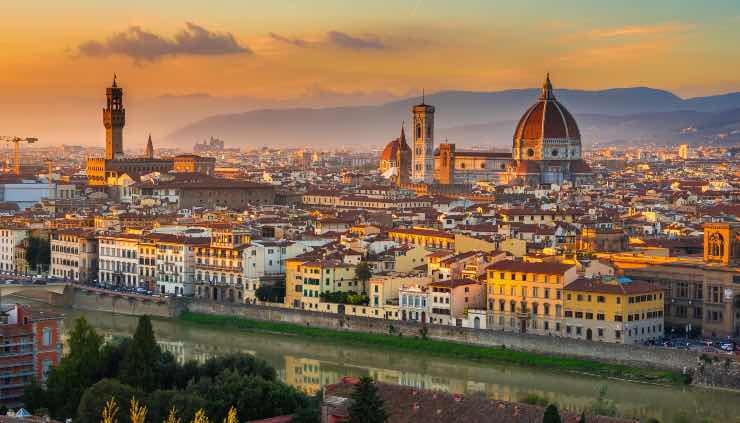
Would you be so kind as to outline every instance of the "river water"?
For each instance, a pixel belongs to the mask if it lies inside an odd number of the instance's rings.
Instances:
[[[460,393],[483,392],[491,398],[516,401],[529,394],[535,394],[546,398],[561,408],[577,411],[582,410],[594,401],[603,385],[607,386],[607,397],[615,402],[620,416],[641,418],[656,417],[661,423],[684,422],[740,422],[740,393],[707,390],[688,387],[667,387],[608,380],[602,378],[560,373],[508,365],[500,366],[389,350],[381,348],[359,348],[321,342],[302,337],[225,329],[206,328],[173,320],[155,319],[153,323],[156,336],[163,349],[169,351],[180,361],[195,360],[199,361],[230,352],[249,353],[267,361],[276,368],[282,380],[310,394],[317,392],[321,386],[335,382],[343,375],[359,376],[368,375],[382,382]],[[98,312],[64,310],[65,316],[64,332],[72,327],[75,318],[82,315],[102,334],[109,338],[133,336],[138,318]]]

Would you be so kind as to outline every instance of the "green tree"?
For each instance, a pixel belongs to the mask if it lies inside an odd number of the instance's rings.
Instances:
[[[372,378],[368,377],[362,377],[359,384],[356,387],[351,397],[353,402],[349,410],[349,423],[383,423],[387,421],[388,415],[385,410],[384,403]]]
[[[561,423],[561,417],[557,408],[554,404],[550,404],[545,410],[542,423]]]
[[[59,366],[52,368],[47,379],[46,398],[45,405],[37,400],[35,406],[48,408],[54,418],[63,420],[74,415],[81,397],[86,388],[97,381],[101,372],[101,347],[103,340],[89,324],[83,316],[75,320],[75,324],[69,334],[68,343],[69,353],[60,362]],[[34,394],[39,395],[40,393],[37,389]]]
[[[32,413],[36,414],[36,410],[41,409],[47,409],[48,405],[47,400],[48,396],[46,390],[39,384],[34,381],[24,389],[23,403],[25,408]]]
[[[366,261],[362,261],[355,269],[355,276],[358,281],[362,282],[363,292],[366,288],[368,282],[372,276],[372,271],[369,265]]]
[[[26,259],[30,268],[35,271],[40,270],[39,265],[43,268],[48,269],[51,261],[51,256],[50,243],[48,239],[36,236],[32,236],[27,240]]]
[[[133,398],[144,398],[143,392],[131,386],[123,384],[117,380],[113,379],[103,379],[86,389],[79,402],[76,416],[75,423],[99,423],[102,410],[106,402],[112,398],[115,399],[119,406],[127,411],[129,402]],[[118,415],[118,423],[130,423],[128,412],[120,412]]]
[[[182,422],[191,422],[196,412],[200,409],[205,409],[207,405],[206,401],[193,393],[174,390],[157,390],[148,395],[146,402],[149,408],[149,412],[147,416],[147,421],[155,423],[164,422],[172,407],[174,407],[178,416]]]
[[[276,302],[280,303],[284,301],[285,293],[285,286],[284,282],[282,283],[270,284],[266,284],[262,285],[255,291],[255,295],[260,301],[265,302]]]
[[[158,386],[159,371],[162,352],[156,341],[149,316],[144,315],[139,318],[138,324],[133,338],[129,345],[122,363],[121,362],[119,378],[124,383],[142,389],[147,392],[155,390]]]
[[[244,421],[257,420],[282,415],[291,414],[309,405],[309,400],[307,396],[294,388],[276,380],[266,380],[260,377],[241,373],[233,369],[227,369],[214,378],[204,377],[189,386],[188,391],[194,393],[205,401],[208,405],[205,409],[208,416],[215,422],[223,421],[230,407],[235,406],[240,420]]]

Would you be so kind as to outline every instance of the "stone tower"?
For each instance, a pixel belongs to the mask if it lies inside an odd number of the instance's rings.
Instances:
[[[434,106],[426,105],[422,98],[422,103],[413,107],[413,123],[414,127],[413,140],[413,148],[412,153],[413,157],[412,178],[415,182],[421,182],[430,184],[433,182],[434,168],[434,116],[435,110]]]
[[[151,134],[149,134],[147,143],[146,148],[145,157],[148,159],[153,159],[154,157],[154,149],[152,141]]]
[[[110,160],[123,158],[123,142],[122,133],[125,122],[125,110],[123,107],[123,90],[117,86],[116,75],[114,75],[112,86],[106,89],[106,94],[107,102],[106,107],[103,111],[103,115],[104,125],[106,129],[106,159]]]

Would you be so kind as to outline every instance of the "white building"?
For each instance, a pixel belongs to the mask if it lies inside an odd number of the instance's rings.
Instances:
[[[24,240],[30,236],[30,230],[25,228],[6,228],[4,229],[0,229],[0,271],[7,271],[14,272],[18,271],[15,256],[15,247],[19,246]]]
[[[164,294],[181,295],[189,296],[193,294],[193,284],[195,280],[195,257],[197,248],[209,245],[211,238],[182,236],[165,234],[149,234],[156,242],[156,269],[155,282],[157,292]]]
[[[141,235],[122,233],[107,234],[98,236],[98,254],[99,262],[98,279],[101,284],[131,288],[135,288],[139,287],[138,263],[138,245]]]
[[[52,233],[50,237],[51,260],[50,275],[78,282],[88,282],[98,277],[98,252],[97,241],[94,231],[76,230],[62,230]]]

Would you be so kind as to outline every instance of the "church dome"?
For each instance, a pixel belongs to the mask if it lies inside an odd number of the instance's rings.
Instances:
[[[514,134],[514,148],[520,152],[520,159],[533,159],[540,158],[557,159],[576,158],[580,157],[580,150],[574,158],[575,149],[570,148],[566,150],[558,149],[548,149],[549,157],[543,157],[540,152],[544,149],[543,145],[558,144],[566,143],[569,147],[580,146],[581,136],[577,123],[571,113],[559,102],[555,98],[550,80],[548,75],[543,86],[539,99],[523,115],[519,121]]]
[[[398,139],[395,139],[387,144],[382,153],[381,160],[386,161],[395,161],[397,156],[398,149],[400,144]]]
[[[411,150],[406,141],[404,128],[402,128],[401,135],[400,137],[393,140],[386,145],[381,156],[381,161],[392,162],[396,162],[397,155],[399,148],[403,151],[408,151],[410,154]]]

